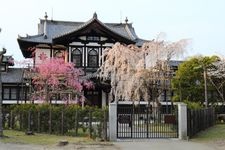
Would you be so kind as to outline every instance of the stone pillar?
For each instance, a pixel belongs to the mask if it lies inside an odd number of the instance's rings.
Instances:
[[[109,140],[112,141],[116,141],[117,139],[117,103],[110,103],[109,106]]]
[[[178,106],[178,129],[179,139],[184,140],[188,139],[187,138],[187,105],[183,103],[179,103]]]

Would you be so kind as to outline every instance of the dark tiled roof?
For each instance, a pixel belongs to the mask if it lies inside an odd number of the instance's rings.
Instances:
[[[150,41],[146,40],[143,39],[138,38],[136,39],[135,40],[137,46],[142,46],[144,44],[142,43],[148,42]]]
[[[126,24],[113,24],[107,23],[105,24],[100,21],[96,18],[93,18],[88,21],[82,24],[76,28],[64,34],[62,34],[55,38],[66,36],[64,35],[66,35],[70,34],[85,28],[86,27],[90,24],[95,21],[99,23],[102,26],[111,32],[113,32],[117,34],[117,35],[127,39],[132,40],[132,41],[136,39],[135,36],[137,35],[132,35],[128,26],[130,25]]]
[[[182,62],[183,64],[183,61],[171,60],[169,62],[170,67],[171,66],[177,66],[178,67]]]
[[[8,68],[7,72],[1,72],[2,83],[20,83],[22,82],[23,74],[23,68]]]
[[[86,26],[91,22],[96,19],[97,20],[103,25],[111,31],[114,32],[119,35],[128,39],[140,43],[142,43],[146,40],[139,39],[135,32],[133,26],[132,28],[132,24],[112,23],[103,23],[96,18],[93,18],[86,22],[77,22],[61,21],[47,20],[47,38],[44,37],[44,24],[45,20],[40,20],[40,22],[38,25],[38,35],[31,36],[27,35],[26,37],[19,37],[20,40],[37,43],[52,43],[52,40],[55,38],[62,36],[80,29]]]

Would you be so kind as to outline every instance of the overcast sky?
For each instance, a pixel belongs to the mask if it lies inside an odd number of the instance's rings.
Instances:
[[[198,54],[207,55],[211,55],[215,54],[220,55],[225,55],[225,0],[0,0],[0,28],[2,28],[2,32],[0,34],[0,48],[4,46],[7,50],[7,54],[12,55],[17,60],[22,60],[23,58],[17,42],[18,33],[21,36],[37,34],[37,25],[39,22],[39,18],[44,18],[44,13],[47,12],[50,20],[53,16],[53,20],[76,21],[87,21],[92,18],[94,12],[97,12],[99,20],[103,22],[118,23],[125,20],[125,17],[128,17],[129,22],[132,22],[137,34],[140,38],[149,39],[154,39],[159,32],[166,32],[166,39],[170,41],[175,41],[181,39],[188,38],[192,39],[192,42],[188,49],[189,49],[187,55],[190,56]]]

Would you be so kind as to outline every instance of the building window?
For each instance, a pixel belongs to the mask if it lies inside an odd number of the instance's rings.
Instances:
[[[98,54],[96,50],[93,49],[89,51],[88,56],[88,67],[98,67]]]
[[[73,63],[74,63],[76,67],[81,67],[82,65],[82,54],[81,49],[77,48],[72,50],[72,55],[71,59]]]
[[[64,50],[54,50],[54,56],[53,54],[54,58],[61,58],[65,60],[66,58],[66,51]]]
[[[17,98],[17,88],[13,87],[4,87],[3,90],[3,100],[16,100]]]
[[[100,37],[96,36],[87,36],[87,40],[90,41],[100,41]]]

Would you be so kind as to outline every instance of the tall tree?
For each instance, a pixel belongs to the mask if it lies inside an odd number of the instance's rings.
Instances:
[[[172,43],[157,39],[146,43],[142,47],[138,47],[134,45],[128,45],[128,46],[118,43],[115,44],[112,48],[105,50],[103,56],[104,62],[99,70],[99,74],[100,78],[104,81],[109,80],[112,87],[111,91],[111,95],[114,97],[115,101],[122,100],[127,100],[138,101],[142,99],[146,101],[153,100],[153,93],[155,93],[154,98],[158,96],[162,89],[169,87],[167,83],[170,79],[171,75],[171,71],[168,62],[176,55],[181,55],[183,52],[187,44],[187,40],[181,40],[177,42]]]
[[[60,94],[63,101],[64,99],[66,103],[70,103],[75,101],[77,98],[82,96],[82,91],[84,87],[87,88],[93,88],[93,86],[92,82],[84,79],[81,79],[82,74],[83,76],[83,71],[79,69],[75,68],[74,64],[65,62],[63,59],[57,58],[50,58],[52,59],[43,60],[43,62],[35,67],[32,73],[32,83],[34,86],[34,92],[32,96],[33,99],[39,99],[43,100],[48,103],[49,103],[51,99],[54,95],[59,94]]]
[[[182,101],[186,100],[196,102],[200,102],[203,104],[205,101],[205,94],[204,94],[206,91],[207,97],[210,90],[211,91],[215,90],[212,85],[212,84],[209,83],[206,74],[207,76],[207,71],[208,69],[213,67],[213,62],[216,62],[219,58],[216,56],[210,56],[212,57],[204,56],[206,57],[200,56],[195,56],[186,61],[185,61],[179,66],[175,76],[172,81],[172,84],[175,94],[173,98],[176,101]],[[211,101],[212,103],[213,99],[211,96],[209,99],[210,103]]]

